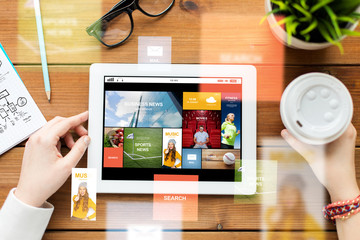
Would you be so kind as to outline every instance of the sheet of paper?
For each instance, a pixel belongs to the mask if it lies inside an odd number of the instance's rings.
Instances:
[[[1,44],[0,45],[0,155],[30,136],[34,132],[43,126],[47,122],[32,98],[15,69]]]

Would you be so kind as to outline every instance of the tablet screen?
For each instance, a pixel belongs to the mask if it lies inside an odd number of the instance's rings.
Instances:
[[[104,104],[102,180],[145,180],[154,181],[154,174],[199,175],[199,181],[221,181],[228,182],[241,181],[241,151],[242,101],[242,78],[170,77],[104,76]]]

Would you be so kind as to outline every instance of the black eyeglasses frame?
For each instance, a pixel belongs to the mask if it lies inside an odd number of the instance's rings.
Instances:
[[[104,15],[88,27],[86,29],[86,33],[87,31],[88,35],[93,36],[100,42],[104,45],[111,48],[114,47],[118,46],[125,42],[131,35],[133,32],[134,25],[134,21],[132,16],[132,12],[138,9],[140,11],[147,16],[152,17],[157,17],[162,15],[169,11],[173,6],[175,1],[176,0],[172,0],[172,3],[162,12],[156,15],[150,14],[145,11],[139,6],[139,1],[141,0],[122,0],[116,4]],[[109,22],[113,19],[118,16],[123,12],[127,13],[130,19],[131,24],[131,28],[130,32],[126,38],[115,44],[106,44],[106,43],[102,41],[101,36],[98,35],[95,30],[98,27],[102,28],[102,26],[98,26],[103,23],[104,20],[108,22]]]

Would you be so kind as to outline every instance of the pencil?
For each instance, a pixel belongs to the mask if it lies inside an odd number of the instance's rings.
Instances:
[[[37,29],[39,44],[41,60],[44,80],[45,91],[48,101],[50,102],[51,91],[48,70],[46,54],[45,47],[44,37],[42,24],[40,6],[40,0],[34,0],[34,4],[35,14]]]

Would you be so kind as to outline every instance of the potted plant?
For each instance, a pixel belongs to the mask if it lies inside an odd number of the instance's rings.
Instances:
[[[341,41],[345,36],[360,36],[360,32],[354,31],[360,18],[360,0],[265,0],[265,4],[266,16],[262,19],[261,23],[267,18],[273,33],[278,40],[289,47],[310,50],[315,50],[325,48],[336,44],[342,54],[343,52]]]

